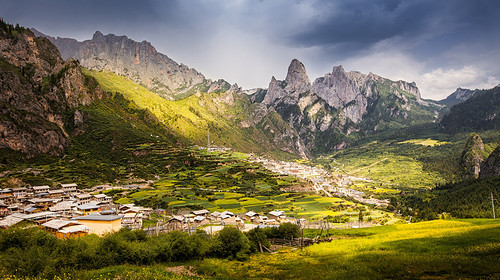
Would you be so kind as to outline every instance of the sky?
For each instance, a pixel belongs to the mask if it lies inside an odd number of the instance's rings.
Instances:
[[[105,34],[125,35],[136,41],[149,41],[160,52],[199,71],[211,79],[223,79],[247,89],[259,87],[267,88],[272,76],[284,80],[290,60],[296,58],[303,62],[311,81],[332,71],[333,66],[342,65],[346,71],[371,72],[393,80],[416,81],[423,98],[439,100],[445,98],[459,87],[474,89],[492,88],[500,83],[500,0],[313,0],[309,1],[293,0],[93,0],[78,1],[62,0],[0,0],[0,16],[8,22],[35,28],[48,35],[74,38],[80,41],[87,40],[98,30]]]

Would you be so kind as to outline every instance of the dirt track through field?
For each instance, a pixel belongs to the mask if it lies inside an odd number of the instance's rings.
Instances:
[[[360,171],[367,168],[370,168],[388,159],[389,158],[385,158],[383,159],[373,163],[368,166],[360,168],[349,173],[350,175],[351,173],[351,175]]]

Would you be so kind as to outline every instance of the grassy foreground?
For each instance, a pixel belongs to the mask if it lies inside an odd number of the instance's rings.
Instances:
[[[283,250],[275,254],[262,254],[252,256],[249,261],[241,262],[211,259],[207,259],[197,265],[198,271],[217,278],[230,279],[342,279],[393,279],[397,278],[412,279],[418,278],[431,279],[446,279],[469,278],[496,279],[500,278],[500,220],[440,220],[407,225],[396,225],[364,229],[358,229],[339,231],[339,239],[309,247],[303,250]]]
[[[410,224],[404,224],[363,229],[340,230],[334,233],[339,238],[331,242],[314,245],[301,250],[283,249],[273,254],[257,254],[242,262],[210,258],[202,260],[184,263],[158,264],[147,266],[123,265],[106,267],[101,269],[81,271],[63,275],[59,279],[500,279],[500,220],[482,219],[466,219],[464,220],[440,220]],[[22,279],[12,275],[11,279]]]

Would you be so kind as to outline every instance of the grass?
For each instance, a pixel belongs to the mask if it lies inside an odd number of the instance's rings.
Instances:
[[[251,256],[250,260],[243,262],[209,259],[200,262],[196,267],[207,275],[229,279],[399,279],[418,279],[422,278],[437,279],[475,278],[494,279],[500,276],[500,266],[497,261],[500,250],[500,220],[440,220],[407,225],[396,225],[363,229],[341,230],[334,232],[339,238],[331,242],[314,245],[301,250],[282,250],[275,254],[262,254]]]

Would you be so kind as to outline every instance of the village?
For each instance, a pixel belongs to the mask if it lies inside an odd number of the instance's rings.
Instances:
[[[329,197],[333,195],[338,196],[350,197],[359,202],[368,204],[372,204],[379,207],[387,207],[389,200],[382,200],[371,197],[367,199],[364,192],[346,187],[356,180],[367,180],[363,178],[358,178],[346,175],[338,175],[334,177],[327,171],[321,168],[304,165],[294,162],[288,162],[268,159],[261,157],[250,155],[248,161],[256,163],[260,163],[265,168],[278,174],[294,176],[310,182],[313,186],[316,193],[325,195]]]
[[[57,189],[53,189],[48,186],[37,186],[0,189],[0,228],[8,228],[24,221],[34,226],[38,226],[60,238],[76,237],[91,234],[102,236],[125,227],[132,229],[143,229],[150,235],[156,235],[176,230],[194,232],[200,228],[210,234],[220,231],[224,226],[233,226],[243,231],[248,231],[257,227],[276,227],[283,223],[306,224],[306,220],[287,217],[283,211],[273,210],[264,215],[252,211],[236,214],[229,211],[218,212],[218,211],[211,212],[205,209],[192,211],[182,210],[175,213],[168,213],[163,209],[155,209],[137,206],[133,204],[115,204],[111,196],[95,192],[103,189],[101,185],[88,190],[79,190],[76,184],[71,184],[60,184]],[[143,228],[143,220],[152,216],[161,217],[153,226]],[[136,185],[127,185],[110,188],[129,189],[144,187]]]

